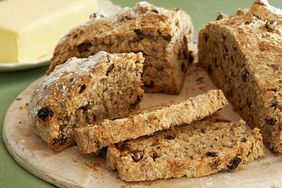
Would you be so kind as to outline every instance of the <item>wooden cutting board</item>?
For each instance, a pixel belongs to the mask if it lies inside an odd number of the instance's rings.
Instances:
[[[93,155],[85,155],[81,154],[76,146],[70,148],[60,153],[56,153],[50,150],[31,130],[27,115],[28,104],[31,96],[38,81],[29,86],[26,90],[21,93],[13,103],[8,110],[4,121],[3,134],[4,141],[9,152],[20,165],[31,173],[48,182],[56,185],[60,187],[97,187],[101,188],[110,187],[171,187],[188,187],[192,188],[197,187],[254,187],[258,188],[273,187],[282,187],[282,156],[275,156],[266,149],[266,156],[250,164],[243,170],[232,172],[224,172],[201,178],[187,178],[162,180],[140,183],[126,183],[120,180],[115,172],[111,172],[106,169],[104,159]],[[195,96],[215,88],[204,71],[192,65],[187,74],[186,81],[181,93],[177,95],[151,94],[146,94],[141,106],[143,108],[154,105],[162,104],[166,104],[183,100],[189,97]],[[225,118],[232,120],[237,120],[241,118],[232,110],[230,105],[221,112]]]

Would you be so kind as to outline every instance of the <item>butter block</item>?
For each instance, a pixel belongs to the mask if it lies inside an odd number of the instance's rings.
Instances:
[[[33,62],[52,54],[55,46],[62,36],[72,28],[87,21],[90,15],[96,11],[96,0],[14,0],[5,0],[0,2],[0,63],[18,62],[20,63],[29,62]]]

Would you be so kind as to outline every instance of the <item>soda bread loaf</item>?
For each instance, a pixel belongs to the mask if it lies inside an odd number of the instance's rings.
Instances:
[[[201,30],[199,34],[199,63],[210,75],[215,84],[224,91],[226,96],[243,118],[253,127],[257,127],[261,129],[265,144],[275,152],[282,153],[282,55],[282,10],[277,9],[268,4],[267,0],[256,0],[251,9],[247,11],[239,10],[236,15],[232,16],[210,23]]]
[[[192,38],[193,26],[190,17],[183,11],[176,9],[169,10],[157,7],[145,2],[135,4],[137,5],[132,8],[125,8],[115,15],[110,17],[106,17],[99,14],[93,14],[89,22],[72,30],[60,41],[55,49],[51,62],[51,65],[48,72],[51,73],[57,65],[64,63],[68,59],[72,57],[87,57],[100,51],[105,51],[113,53],[134,52],[142,52],[145,58],[142,77],[143,84],[146,92],[162,92],[170,94],[178,93],[181,89],[189,62],[193,62],[192,49]]]
[[[243,167],[247,163],[255,159],[264,155],[262,137],[257,127],[252,131],[247,129],[243,120],[237,122],[229,123],[223,120],[213,120],[208,119],[196,122],[189,125],[172,128],[171,130],[159,132],[152,136],[139,138],[137,139],[109,146],[107,152],[107,164],[108,168],[118,171],[119,177],[123,180],[128,182],[161,179],[187,177],[199,177],[204,176],[225,170],[232,170]]]
[[[126,116],[129,112],[137,107],[143,96],[141,76],[143,63],[144,59],[141,53],[136,54],[132,53],[114,54],[109,54],[105,52],[100,52],[95,55],[84,59],[71,58],[64,64],[56,67],[56,69],[39,83],[31,99],[29,111],[30,120],[35,132],[46,142],[50,148],[56,151],[61,151],[74,143],[72,133],[73,127],[79,125],[81,126],[99,121],[105,118],[114,118]]]
[[[83,153],[98,152],[102,148],[111,144],[121,142],[126,140],[133,139],[146,135],[150,135],[157,131],[168,129],[172,127],[184,124],[184,123],[189,124],[196,120],[200,120],[207,116],[212,114],[227,105],[228,103],[221,90],[212,90],[204,94],[191,98],[179,103],[155,109],[137,113],[124,118],[120,118],[112,120],[105,120],[101,122],[87,126],[75,128],[74,133],[76,142],[79,148]]]

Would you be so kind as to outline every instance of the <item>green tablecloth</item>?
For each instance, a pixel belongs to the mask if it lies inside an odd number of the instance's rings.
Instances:
[[[238,7],[242,7],[249,8],[252,3],[252,0],[181,0],[151,0],[150,2],[156,5],[168,8],[179,8],[184,10],[192,16],[196,31],[209,21],[214,19],[219,11],[229,14],[234,13]],[[21,91],[25,89],[29,84],[44,74],[47,68],[46,66],[42,68],[17,72],[0,73],[0,130],[2,130],[3,120],[7,109],[11,103]],[[53,186],[41,180],[29,173],[18,165],[9,154],[6,149],[2,139],[2,133],[0,136],[0,187],[6,188],[15,187],[25,187],[29,188],[34,187],[42,188],[45,187],[53,187]],[[138,2],[137,0],[113,0],[114,3],[123,6],[131,6]],[[282,8],[282,0],[272,0],[271,3],[278,7]]]

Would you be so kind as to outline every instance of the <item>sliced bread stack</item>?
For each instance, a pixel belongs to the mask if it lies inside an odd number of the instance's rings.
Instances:
[[[54,151],[60,151],[76,143],[82,153],[97,153],[103,148],[107,148],[107,166],[112,170],[117,170],[121,179],[129,182],[151,180],[162,178],[199,177],[225,170],[234,170],[264,155],[262,139],[259,129],[249,130],[243,120],[236,122],[229,122],[220,118],[215,114],[229,103],[221,90],[211,90],[205,93],[178,103],[145,110],[138,110],[138,105],[142,100],[143,96],[142,83],[146,92],[162,92],[170,94],[178,93],[182,87],[188,64],[192,59],[190,48],[192,41],[192,24],[189,16],[178,9],[171,10],[155,7],[147,3],[139,3],[133,8],[125,9],[113,17],[106,17],[95,14],[87,24],[76,28],[62,39],[55,50],[48,76],[43,79],[37,87],[32,97],[29,113],[35,131]],[[109,52],[97,52],[103,50]]]
[[[262,137],[257,127],[252,131],[246,127],[246,123],[242,120],[235,122],[231,122],[218,118],[218,114],[213,114],[228,104],[221,90],[211,90],[206,93],[176,104],[140,112],[127,117],[110,120],[105,120],[98,123],[87,126],[76,128],[74,132],[76,142],[82,152],[85,153],[97,152],[104,147],[108,146],[107,155],[107,167],[112,170],[117,170],[121,179],[127,182],[153,180],[163,178],[198,177],[204,176],[224,170],[233,170],[243,166],[247,163],[255,159],[264,155]]]

